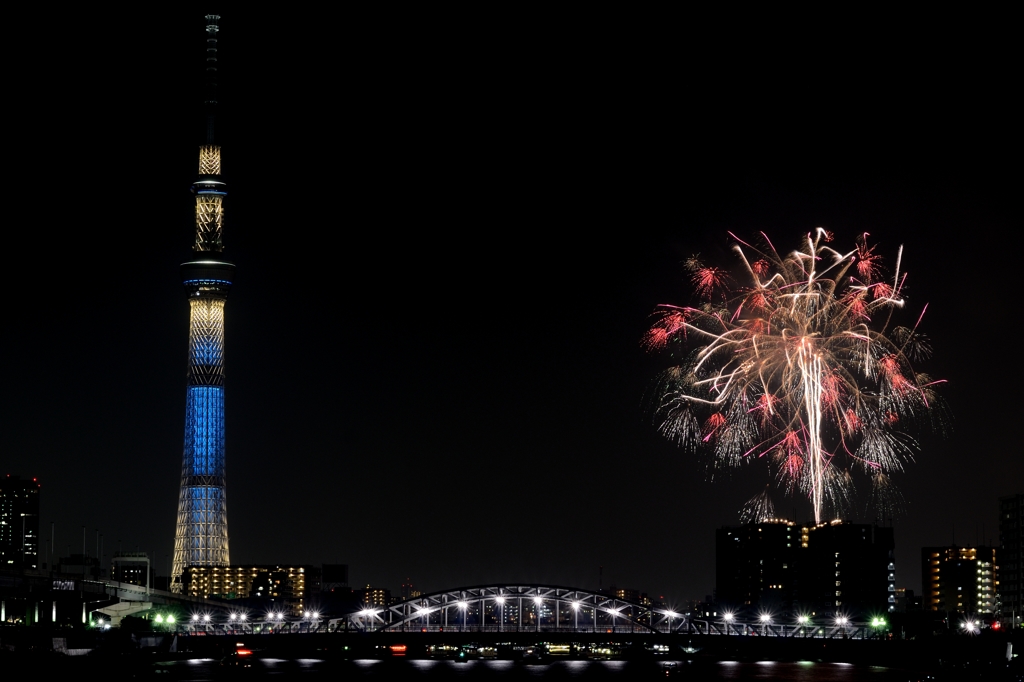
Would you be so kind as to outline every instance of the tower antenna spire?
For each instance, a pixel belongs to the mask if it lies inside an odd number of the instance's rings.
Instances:
[[[205,14],[206,49],[205,88],[204,99],[206,110],[207,127],[206,132],[206,144],[211,145],[215,144],[215,137],[214,133],[217,96],[218,48],[218,40],[220,15],[214,14]]]

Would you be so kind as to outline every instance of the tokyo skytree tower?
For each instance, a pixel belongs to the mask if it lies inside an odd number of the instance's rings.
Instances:
[[[206,15],[206,143],[199,148],[199,176],[194,185],[196,233],[193,258],[180,267],[190,309],[190,318],[184,447],[171,580],[171,591],[181,593],[182,573],[189,566],[225,566],[229,564],[229,543],[226,512],[225,482],[224,365],[224,309],[236,267],[222,257],[223,202],[227,188],[221,176],[221,151],[214,139],[218,31],[219,15]]]

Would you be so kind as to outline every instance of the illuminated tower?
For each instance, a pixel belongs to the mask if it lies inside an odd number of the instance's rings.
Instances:
[[[223,200],[226,195],[226,186],[221,176],[220,148],[214,138],[217,63],[218,15],[206,15],[207,62],[206,143],[199,148],[199,176],[194,184],[196,233],[193,259],[180,266],[190,310],[190,319],[184,448],[172,571],[172,591],[181,592],[181,574],[187,566],[225,566],[229,564],[229,554],[225,491],[224,358],[224,308],[236,268],[222,257]]]

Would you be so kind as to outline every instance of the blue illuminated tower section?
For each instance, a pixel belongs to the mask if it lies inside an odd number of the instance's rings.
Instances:
[[[225,566],[229,564],[229,543],[225,499],[224,344],[224,310],[236,267],[222,257],[223,204],[227,187],[221,176],[221,150],[214,140],[218,23],[219,15],[206,15],[207,58],[206,143],[199,148],[199,176],[193,185],[196,231],[193,259],[181,265],[181,272],[190,309],[190,318],[184,447],[171,582],[172,591],[181,592],[181,575],[188,566]]]

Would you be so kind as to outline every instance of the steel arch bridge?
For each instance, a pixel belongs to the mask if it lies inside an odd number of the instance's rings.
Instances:
[[[686,619],[673,611],[655,608],[632,601],[577,588],[545,585],[485,585],[441,591],[418,596],[389,606],[369,607],[331,621],[329,630],[352,629],[367,632],[400,631],[448,631],[539,632],[571,631],[580,632],[671,632],[686,628]]]

